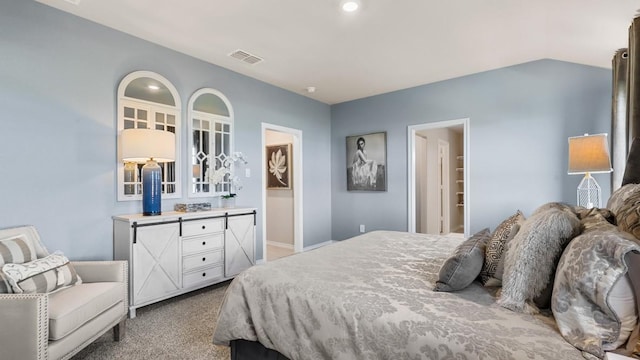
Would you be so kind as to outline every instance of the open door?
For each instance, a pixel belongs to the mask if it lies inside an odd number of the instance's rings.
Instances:
[[[466,173],[468,168],[466,164],[468,160],[467,151],[467,145],[468,119],[463,119],[408,126],[408,154],[409,158],[408,175],[408,205],[409,209],[408,231],[435,234],[447,234],[458,233],[462,236],[467,236],[468,222],[468,185]]]

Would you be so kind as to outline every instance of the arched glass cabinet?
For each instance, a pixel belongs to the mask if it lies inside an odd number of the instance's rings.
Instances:
[[[181,194],[180,167],[181,114],[181,100],[174,86],[165,78],[157,73],[146,71],[136,71],[125,76],[118,87],[117,109],[118,113],[118,141],[120,145],[120,135],[123,129],[142,128],[161,130],[174,133],[176,138],[175,161],[159,163],[162,169],[162,198],[179,198]],[[118,153],[118,166],[117,177],[118,201],[138,200],[142,198],[142,185],[140,177],[140,169],[145,164],[125,163],[121,161],[121,150],[119,146]]]
[[[233,167],[228,163],[233,153],[233,110],[227,98],[219,91],[209,88],[204,88],[197,91],[191,96],[188,107],[189,118],[188,131],[191,135],[189,139],[188,149],[189,153],[189,197],[207,197],[227,194],[231,191],[233,171]],[[220,171],[225,167],[229,168],[229,172]]]

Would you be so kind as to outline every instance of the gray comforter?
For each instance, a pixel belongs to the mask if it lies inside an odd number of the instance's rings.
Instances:
[[[376,231],[311,251],[250,268],[235,278],[229,287],[219,315],[213,340],[215,344],[226,345],[235,338],[258,341],[268,348],[274,349],[291,359],[507,359],[583,359],[581,352],[562,339],[552,317],[519,314],[497,306],[492,292],[476,283],[459,293],[432,292],[441,265],[460,242],[462,238],[384,231]]]

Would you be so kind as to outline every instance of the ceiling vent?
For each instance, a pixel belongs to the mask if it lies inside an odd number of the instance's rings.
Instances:
[[[252,65],[263,61],[263,59],[255,55],[249,53],[245,51],[238,49],[228,55],[231,57]]]

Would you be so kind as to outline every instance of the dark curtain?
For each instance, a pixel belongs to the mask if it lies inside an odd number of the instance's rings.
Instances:
[[[629,28],[628,67],[628,93],[627,112],[628,124],[627,147],[631,146],[633,139],[640,136],[640,17],[636,17]]]

